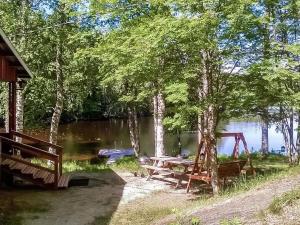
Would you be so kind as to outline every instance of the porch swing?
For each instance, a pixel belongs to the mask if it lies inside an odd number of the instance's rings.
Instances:
[[[250,169],[249,171],[254,174],[255,172],[253,168],[250,153],[248,149],[246,141],[244,136],[242,132],[232,133],[226,133],[228,132],[219,134],[222,137],[233,137],[235,140],[235,142],[232,154],[232,161],[226,162],[218,163],[218,177],[219,181],[223,180],[224,185],[227,178],[230,177],[235,177],[239,176],[244,172],[248,172],[244,168],[248,162]],[[211,184],[211,172],[207,164],[209,156],[209,152],[206,142],[203,138],[199,143],[194,165],[192,170],[190,174],[188,174],[189,178],[186,191],[189,192],[191,186],[192,180],[198,180],[206,182],[207,184]],[[247,160],[238,159],[240,153],[239,148],[239,144],[241,140],[244,147],[244,151],[247,157]]]

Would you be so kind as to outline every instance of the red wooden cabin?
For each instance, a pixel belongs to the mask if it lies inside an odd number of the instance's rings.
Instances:
[[[8,132],[4,133],[0,133],[0,182],[10,180],[9,178],[18,177],[22,179],[44,187],[54,188],[67,187],[69,178],[62,175],[62,147],[48,143],[48,142],[34,138],[16,131],[16,95],[17,87],[21,89],[29,78],[33,77],[29,69],[2,30],[0,28],[0,82],[7,82],[9,87],[9,91],[8,95],[9,99],[9,125]],[[51,161],[53,166],[44,166],[32,163],[32,158],[42,160]],[[48,148],[55,149],[55,153],[48,152]],[[39,147],[35,147],[37,143]],[[18,136],[18,143],[16,139]]]

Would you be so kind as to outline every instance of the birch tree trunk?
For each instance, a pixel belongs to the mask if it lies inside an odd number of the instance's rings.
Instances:
[[[213,103],[208,99],[214,94],[213,83],[213,73],[217,73],[214,67],[212,54],[205,50],[200,53],[201,57],[202,70],[199,88],[200,91],[198,93],[199,101],[205,101],[207,105],[205,110],[198,117],[198,126],[199,130],[202,129],[199,133],[204,140],[206,144],[207,156],[207,168],[209,169],[211,177],[211,182],[214,194],[217,195],[219,194],[218,166],[217,152],[216,145],[216,139],[217,115],[217,110]]]
[[[22,84],[19,82],[17,82],[16,100],[16,131],[22,133],[23,133],[24,125],[24,96]],[[17,142],[22,142],[22,138],[18,137],[16,139]]]
[[[5,84],[6,94],[5,99],[6,97],[5,112],[5,129],[6,133],[9,133],[9,103],[8,99],[9,95],[8,92],[9,94],[8,89],[8,84]]]
[[[269,146],[268,131],[268,121],[267,119],[262,117],[262,134],[261,138],[262,136],[261,143],[261,150],[264,155],[267,155],[269,150]]]
[[[19,82],[17,83],[16,102],[16,131],[22,133],[23,133],[24,127],[24,91],[21,83]],[[26,49],[26,43],[28,16],[29,1],[27,0],[21,0],[20,13],[21,11],[20,20],[20,32],[21,36],[20,39],[19,47],[23,53]],[[18,142],[22,142],[22,138],[17,137],[16,140]]]
[[[298,140],[298,135],[297,138],[296,146],[295,147],[294,140],[293,129],[294,129],[293,110],[292,108],[286,115],[285,113],[286,116],[289,115],[289,118],[283,118],[281,122],[282,132],[284,140],[286,151],[289,158],[289,164],[292,165],[298,164],[298,148],[297,144]]]
[[[57,43],[57,47],[56,52],[57,50],[56,59],[56,83],[57,81],[56,103],[52,117],[51,123],[50,134],[50,143],[55,144],[57,144],[58,134],[58,130],[60,119],[62,113],[63,107],[63,92],[64,94],[63,87],[63,81],[62,62],[62,44],[60,41]],[[53,149],[50,149],[51,152],[53,152]]]
[[[297,132],[296,147],[296,164],[299,165],[300,149],[300,114],[298,111],[298,123]]]
[[[128,107],[128,123],[130,135],[130,141],[135,153],[135,155],[137,158],[140,154],[140,146],[139,129],[139,120],[138,122],[136,107]]]
[[[63,108],[64,92],[64,85],[63,68],[62,70],[63,64],[63,50],[62,31],[64,19],[63,12],[63,7],[61,4],[59,7],[60,21],[61,25],[58,31],[56,49],[56,59],[55,63],[56,81],[56,103],[52,117],[51,124],[49,141],[53,144],[57,144],[58,134],[58,130],[61,116]],[[49,148],[50,153],[55,151],[55,150],[51,148]]]
[[[165,110],[165,103],[164,98],[161,92],[158,92],[158,94],[154,96],[153,100],[154,110],[154,125],[155,145],[155,155],[159,157],[159,156],[163,156],[165,155],[164,140],[164,127],[163,122]]]

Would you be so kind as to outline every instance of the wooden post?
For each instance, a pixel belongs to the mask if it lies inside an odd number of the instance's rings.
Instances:
[[[60,151],[59,154],[59,176],[62,176],[62,151]]]
[[[60,160],[56,159],[54,163],[54,168],[55,166],[54,170],[54,174],[55,172],[54,177],[54,183],[55,187],[53,188],[58,188],[59,174],[58,162],[59,163],[58,161]]]
[[[0,186],[1,188],[2,178],[2,165],[1,167],[2,161],[2,140],[0,137]]]

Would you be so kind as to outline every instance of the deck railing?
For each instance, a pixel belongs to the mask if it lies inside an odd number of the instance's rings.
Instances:
[[[43,145],[47,147],[55,149],[56,153],[52,153],[40,148],[18,142],[3,136],[0,136],[0,149],[2,149],[1,159],[5,159],[7,158],[27,165],[32,166],[38,169],[42,169],[54,174],[54,184],[57,188],[59,179],[62,174],[62,152],[63,148],[60,146],[52,144],[47,142],[18,132],[12,131],[11,133],[14,137],[18,137],[36,143]],[[37,165],[30,162],[21,158],[18,158],[14,156],[3,153],[2,143],[5,143],[10,146],[11,149],[18,150],[22,153],[26,153],[28,155],[41,159],[50,161],[53,165],[55,169],[51,169],[45,166],[41,165]]]

